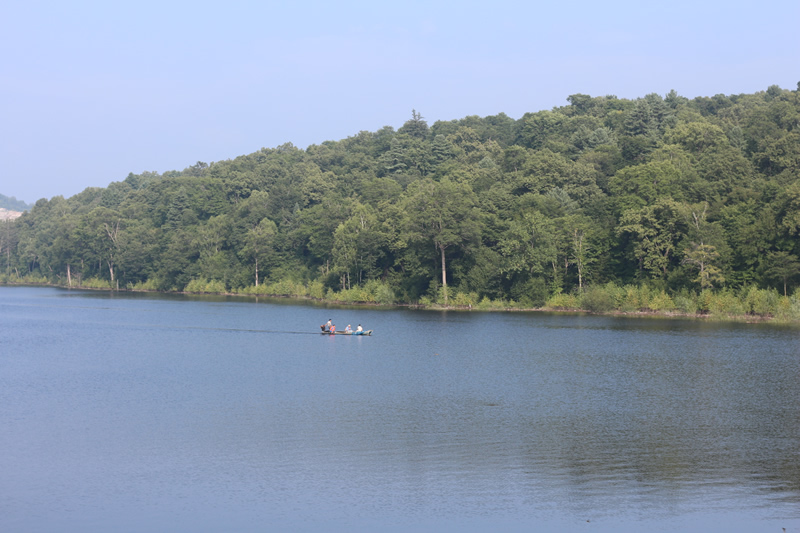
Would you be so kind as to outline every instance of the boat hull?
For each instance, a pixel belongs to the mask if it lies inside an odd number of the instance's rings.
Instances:
[[[360,332],[352,332],[338,331],[332,332],[324,330],[324,326],[321,326],[321,334],[326,335],[358,335],[371,336],[373,330],[367,330]]]

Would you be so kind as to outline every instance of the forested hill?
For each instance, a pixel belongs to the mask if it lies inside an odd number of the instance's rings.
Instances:
[[[739,294],[751,290],[773,298],[792,293],[800,277],[800,92],[773,86],[760,93],[686,99],[673,92],[630,100],[609,96],[570,95],[565,106],[527,114],[516,120],[503,114],[429,123],[417,111],[397,130],[390,127],[300,149],[288,144],[213,164],[198,163],[179,172],[133,174],[104,188],[91,188],[68,199],[40,200],[26,215],[2,226],[0,270],[7,281],[26,276],[58,283],[183,290],[328,294],[336,290],[352,299],[473,304],[490,301],[538,307],[548,301],[578,302],[594,289],[607,288],[606,299],[643,287],[650,299],[660,294],[669,303],[691,301],[697,306],[701,294]]]
[[[18,200],[14,197],[8,197],[0,193],[0,207],[12,211],[17,211],[21,212],[29,210],[32,207],[23,201]]]

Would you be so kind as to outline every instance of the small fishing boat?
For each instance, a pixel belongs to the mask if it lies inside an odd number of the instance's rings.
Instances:
[[[324,325],[321,325],[321,334],[326,335],[362,335],[371,336],[373,330],[365,330],[361,332],[351,331],[353,332],[340,331],[336,331],[332,332],[325,330]]]

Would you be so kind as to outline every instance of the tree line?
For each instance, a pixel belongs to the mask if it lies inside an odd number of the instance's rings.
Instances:
[[[7,282],[38,281],[67,285],[183,291],[337,296],[350,300],[455,305],[557,306],[558,302],[591,308],[620,307],[634,288],[703,310],[701,294],[751,294],[752,290],[792,308],[800,271],[800,91],[773,86],[754,94],[685,98],[673,91],[634,99],[573,94],[562,107],[526,114],[515,120],[503,114],[429,123],[415,110],[399,129],[388,127],[301,149],[289,144],[210,164],[200,162],[181,171],[132,173],[104,188],[89,188],[70,198],[41,199],[21,217],[0,226],[0,279]]]

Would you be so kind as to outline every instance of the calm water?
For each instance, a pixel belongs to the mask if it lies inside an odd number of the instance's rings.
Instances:
[[[518,313],[473,313],[337,308],[282,302],[77,292],[45,288],[0,287],[0,530],[14,532],[125,531],[758,531],[800,531],[800,329],[761,325]],[[348,323],[376,330],[372,337],[326,337],[315,332],[330,317],[341,330]]]

